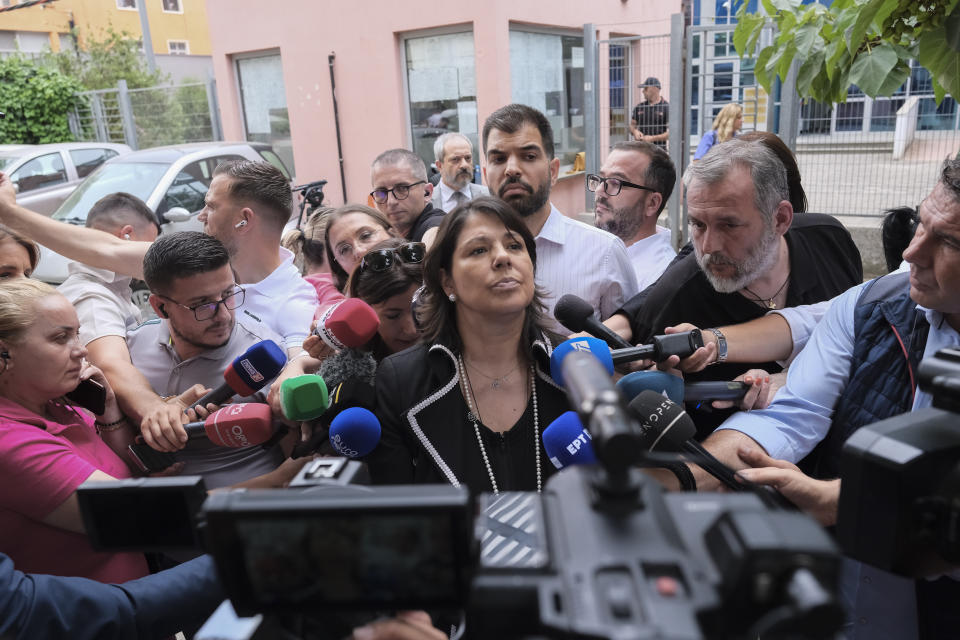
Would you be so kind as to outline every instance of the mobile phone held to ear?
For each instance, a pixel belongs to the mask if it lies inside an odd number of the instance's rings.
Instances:
[[[80,382],[78,386],[72,391],[67,393],[66,397],[76,404],[91,411],[95,415],[102,415],[105,410],[106,391],[103,385],[91,379],[87,379]]]

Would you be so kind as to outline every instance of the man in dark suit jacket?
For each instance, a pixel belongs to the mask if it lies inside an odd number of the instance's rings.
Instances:
[[[435,159],[441,178],[433,192],[432,204],[434,208],[447,212],[461,204],[483,195],[490,195],[487,187],[473,183],[474,171],[474,159],[472,145],[469,139],[461,133],[451,132],[438,137],[434,145]]]

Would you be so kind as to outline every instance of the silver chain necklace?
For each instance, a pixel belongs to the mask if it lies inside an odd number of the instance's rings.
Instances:
[[[499,494],[499,490],[482,438],[479,428],[479,414],[474,401],[471,383],[466,371],[462,354],[457,357],[458,372],[465,383],[463,386],[465,399],[468,406],[467,418],[472,423],[483,461],[489,477],[494,494]],[[528,377],[533,401],[534,421],[534,444],[536,465],[537,487],[537,492],[540,493],[542,488],[542,476],[539,440],[539,428],[538,401],[535,383],[534,367],[531,363]]]

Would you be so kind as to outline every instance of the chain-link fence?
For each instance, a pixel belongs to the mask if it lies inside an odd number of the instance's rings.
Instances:
[[[79,105],[70,116],[70,125],[76,140],[126,143],[135,149],[165,145],[218,140],[222,140],[213,82],[127,89],[125,81],[120,81],[116,89],[81,92]]]

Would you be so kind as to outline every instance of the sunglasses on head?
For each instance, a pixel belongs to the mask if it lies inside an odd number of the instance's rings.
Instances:
[[[392,267],[395,260],[407,263],[419,263],[423,261],[426,250],[425,244],[421,242],[410,242],[395,248],[388,248],[369,251],[362,259],[359,268],[361,272],[369,269],[374,272],[382,272]]]

